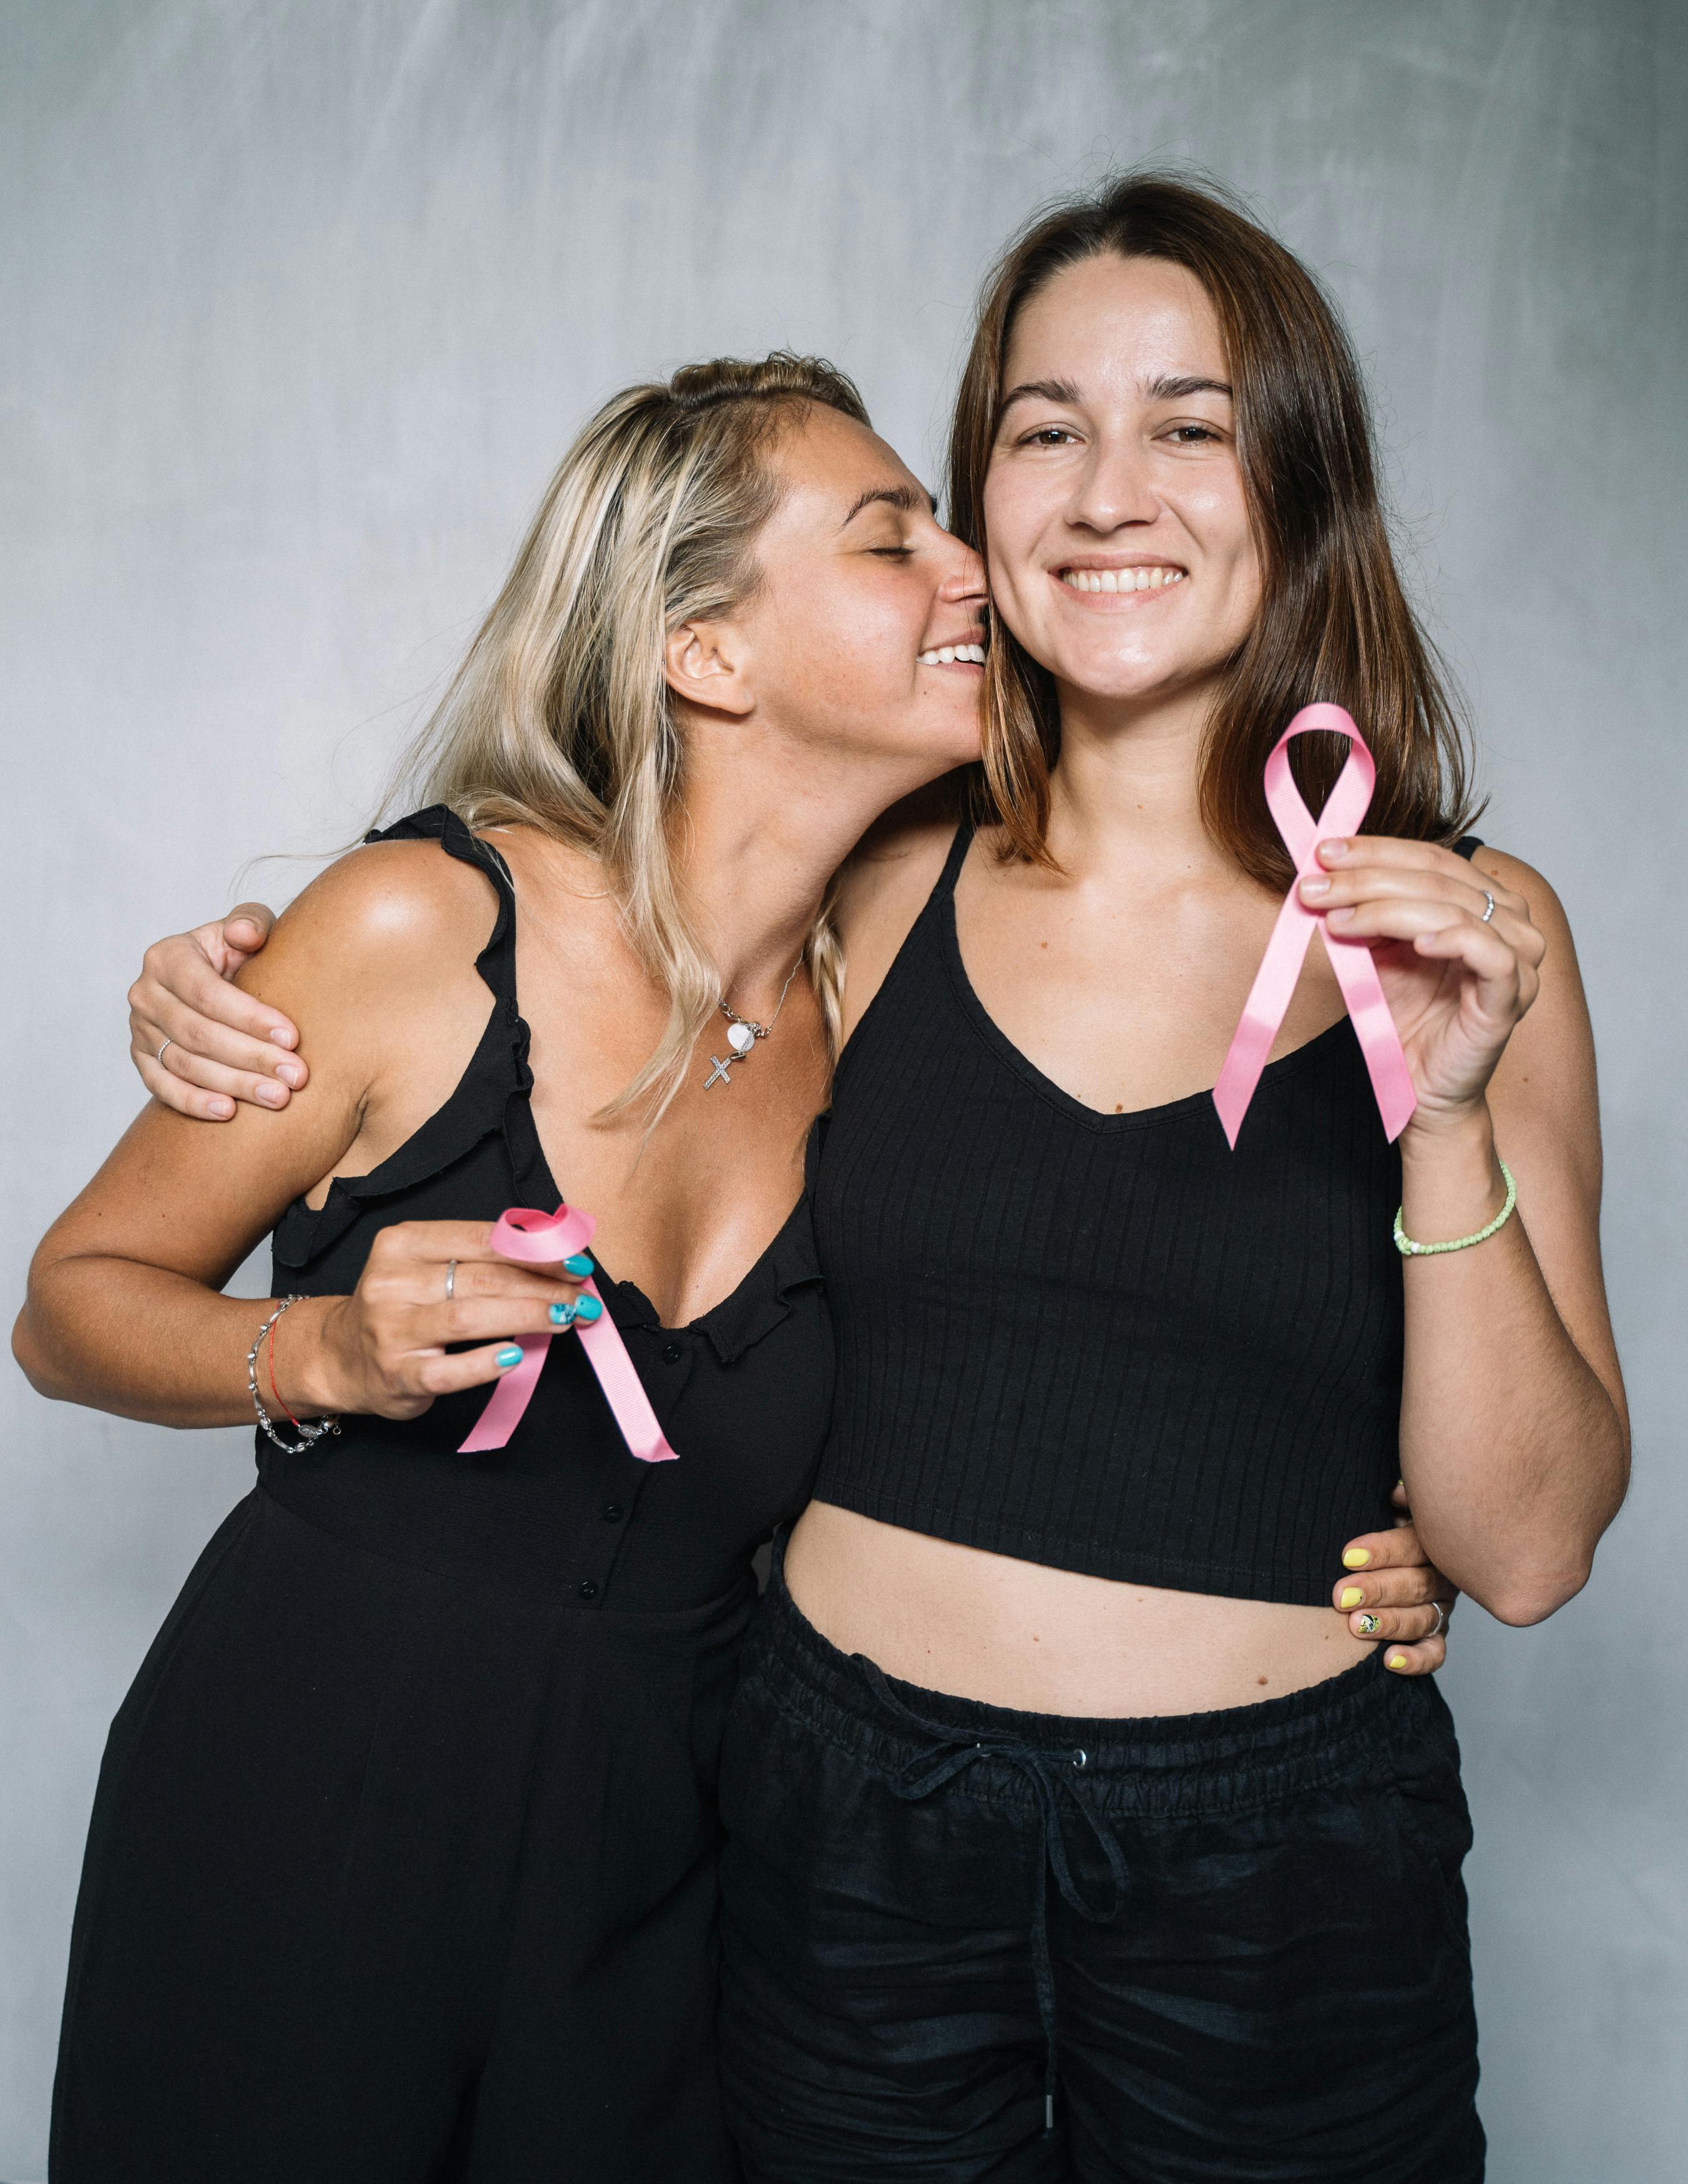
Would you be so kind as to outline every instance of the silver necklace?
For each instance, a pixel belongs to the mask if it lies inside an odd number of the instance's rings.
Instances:
[[[731,1051],[726,1059],[711,1054],[712,1070],[705,1081],[705,1089],[719,1081],[731,1088],[730,1067],[748,1059],[756,1040],[766,1038],[777,1022],[788,992],[804,960],[800,956],[783,984],[774,1012],[766,1024],[741,1017],[733,1011],[723,996],[717,1003],[719,1010],[727,1020],[727,1042]]]

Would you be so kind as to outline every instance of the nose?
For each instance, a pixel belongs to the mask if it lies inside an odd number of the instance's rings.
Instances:
[[[1077,486],[1068,511],[1069,523],[1103,536],[1128,525],[1152,523],[1160,511],[1150,482],[1145,452],[1134,437],[1106,436],[1097,440]]]
[[[939,596],[947,603],[959,604],[983,602],[987,593],[985,568],[982,556],[957,540],[954,543],[954,564],[940,584]]]

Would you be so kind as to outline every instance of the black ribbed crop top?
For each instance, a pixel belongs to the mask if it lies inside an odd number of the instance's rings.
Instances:
[[[1207,1093],[1120,1116],[1095,1113],[1045,1078],[1000,1033],[972,991],[958,949],[953,895],[971,831],[962,828],[937,887],[844,1053],[815,1185],[815,1225],[838,1343],[837,1390],[816,1496],[887,1523],[1025,1560],[1155,1586],[1308,1605],[1327,1605],[1343,1546],[1355,1534],[1387,1525],[1397,1467],[1402,1351],[1402,1277],[1390,1230],[1401,1190],[1400,1155],[1385,1139],[1362,1055],[1348,1019],[1266,1067],[1234,1154]]]

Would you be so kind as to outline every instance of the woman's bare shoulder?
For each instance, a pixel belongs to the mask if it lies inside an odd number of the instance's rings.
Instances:
[[[840,873],[833,914],[846,960],[844,1030],[846,1039],[873,999],[939,878],[960,822],[961,798],[952,777],[892,808],[865,835]]]
[[[310,883],[279,918],[265,948],[237,973],[237,983],[290,1015],[304,1032],[309,1022],[323,1027],[373,1008],[384,1016],[394,1004],[411,1007],[442,985],[442,972],[460,962],[471,978],[497,911],[487,877],[426,839],[366,844],[341,857]]]

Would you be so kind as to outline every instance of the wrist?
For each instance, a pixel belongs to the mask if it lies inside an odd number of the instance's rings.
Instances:
[[[1449,1107],[1432,1107],[1421,1101],[1401,1136],[1400,1145],[1403,1163],[1440,1165],[1448,1160],[1494,1156],[1494,1121],[1485,1094],[1472,1101]]]
[[[259,1378],[261,1394],[276,1396],[292,1416],[303,1421],[338,1415],[345,1407],[341,1398],[344,1376],[337,1369],[332,1329],[343,1298],[300,1298],[277,1321],[266,1341]]]
[[[1485,1102],[1460,1116],[1437,1116],[1420,1132],[1417,1114],[1401,1139],[1402,1175],[1402,1227],[1409,1235],[1426,1242],[1472,1234],[1499,1212],[1506,1200],[1507,1184],[1501,1171],[1491,1117]]]

